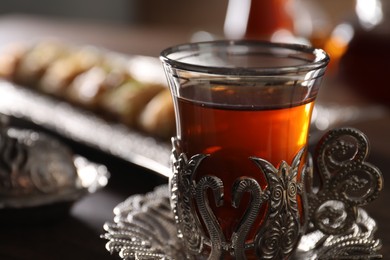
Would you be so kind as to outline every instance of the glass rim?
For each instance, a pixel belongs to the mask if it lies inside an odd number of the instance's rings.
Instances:
[[[300,72],[304,72],[322,69],[326,68],[330,60],[329,55],[324,50],[306,45],[293,43],[285,43],[256,40],[217,40],[213,41],[208,41],[188,43],[176,45],[165,49],[160,53],[160,59],[163,63],[168,64],[175,68],[190,71],[218,75],[225,75],[254,76],[252,77],[261,76],[280,75]],[[240,46],[240,45],[250,47],[260,47],[275,48],[289,50],[304,54],[310,54],[314,56],[313,60],[303,64],[285,66],[265,67],[247,66],[249,67],[208,66],[185,62],[170,58],[171,54],[187,51],[192,51],[196,50],[200,53],[201,48],[210,47],[218,47]]]

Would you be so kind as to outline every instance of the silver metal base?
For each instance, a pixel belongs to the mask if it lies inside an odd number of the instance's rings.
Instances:
[[[303,180],[298,185],[307,198],[307,219],[304,233],[293,256],[297,259],[358,259],[381,258],[379,251],[381,244],[380,240],[374,238],[376,223],[361,207],[376,199],[383,187],[383,178],[381,172],[374,166],[366,162],[369,149],[367,137],[360,131],[350,128],[341,128],[327,132],[320,141],[313,157],[306,168]],[[189,187],[175,186],[175,177],[185,178],[193,174],[204,155],[195,155],[188,160],[185,154],[175,154],[175,148],[173,152],[174,173],[169,195],[167,187],[161,187],[150,194],[133,196],[115,208],[115,223],[107,223],[105,227],[106,233],[103,237],[108,240],[107,249],[111,252],[118,251],[120,256],[125,259],[220,259],[224,251],[228,251],[237,259],[246,259],[245,252],[248,247],[244,239],[233,238],[231,243],[218,240],[221,236],[212,236],[213,227],[219,224],[210,220],[209,236],[200,231],[190,218],[194,213],[182,211],[178,213],[177,202],[193,200],[192,194],[199,194],[198,187]],[[269,179],[279,172],[268,164],[261,169],[265,174],[272,168]],[[273,259],[284,258],[288,254],[267,254]],[[185,183],[194,183],[191,179],[180,182]],[[190,208],[188,203],[180,208]],[[190,193],[186,199],[186,188]],[[204,197],[196,201],[201,204]],[[215,178],[208,182],[218,182]],[[297,164],[294,159],[293,165]],[[179,193],[174,192],[181,189]]]
[[[164,185],[145,195],[134,195],[118,205],[114,209],[115,217],[113,222],[107,222],[104,226],[106,233],[101,236],[107,240],[106,249],[113,254],[118,253],[119,257],[126,260],[135,259],[194,259],[199,260],[208,258],[207,255],[190,256],[186,254],[183,243],[177,236],[177,231],[172,211],[171,211],[168,186]],[[358,214],[352,229],[344,234],[336,235],[326,235],[320,231],[314,229],[303,236],[292,259],[300,260],[321,259],[377,259],[382,257],[379,253],[380,245],[380,240],[374,238],[374,234],[376,230],[376,223],[363,209],[358,208]]]

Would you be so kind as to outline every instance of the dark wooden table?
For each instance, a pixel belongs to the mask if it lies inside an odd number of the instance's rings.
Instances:
[[[111,221],[114,216],[112,210],[119,203],[131,195],[148,192],[158,185],[167,183],[167,179],[147,170],[95,150],[76,143],[69,143],[75,152],[79,153],[92,160],[106,165],[111,173],[111,178],[107,187],[93,194],[86,196],[72,206],[68,212],[57,217],[48,220],[45,216],[31,219],[21,211],[21,217],[0,224],[0,260],[49,259],[117,259],[117,256],[112,256],[106,251],[105,246],[106,241],[99,237],[104,233],[102,226],[107,221]],[[157,28],[138,28],[119,26],[89,24],[32,17],[9,16],[0,18],[0,45],[17,40],[27,40],[49,36],[56,36],[72,42],[94,44],[116,51],[132,54],[139,54],[157,56],[160,50],[168,46],[189,40],[190,32],[185,31]],[[368,212],[377,222],[379,229],[375,235],[383,241],[382,254],[386,257],[390,256],[390,211],[388,207],[390,196],[390,186],[385,184],[390,170],[390,114],[385,108],[385,113],[365,120],[351,122],[343,126],[353,126],[366,133],[371,143],[371,152],[368,161],[379,167],[383,173],[385,180],[384,190],[376,201],[366,207]],[[326,85],[324,94],[319,101],[331,99],[335,102],[357,104],[355,95],[344,89],[340,90]]]

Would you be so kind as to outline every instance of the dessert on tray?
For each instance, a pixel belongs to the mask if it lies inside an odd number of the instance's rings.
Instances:
[[[111,52],[92,46],[76,46],[53,40],[42,40],[34,43],[18,43],[4,47],[0,52],[0,77],[23,87],[33,89],[42,94],[47,95],[93,112],[110,121],[123,124],[132,129],[160,139],[167,140],[175,134],[173,106],[168,89],[163,81],[152,81],[146,76],[142,79],[134,76],[132,71],[137,65],[134,61],[130,64],[132,57]],[[149,77],[153,78],[155,72],[151,71]],[[143,75],[149,74],[144,71]],[[143,70],[149,69],[146,66]]]

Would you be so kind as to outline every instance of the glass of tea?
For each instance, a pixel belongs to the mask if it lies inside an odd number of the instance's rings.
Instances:
[[[215,259],[286,259],[292,255],[307,224],[307,212],[304,177],[309,167],[306,166],[308,135],[312,110],[330,57],[322,50],[300,45],[252,41],[227,41],[222,40],[179,45],[163,50],[160,56],[170,88],[175,109],[177,136],[172,138],[172,175],[170,179],[171,204],[180,237],[189,255],[200,255]]]

